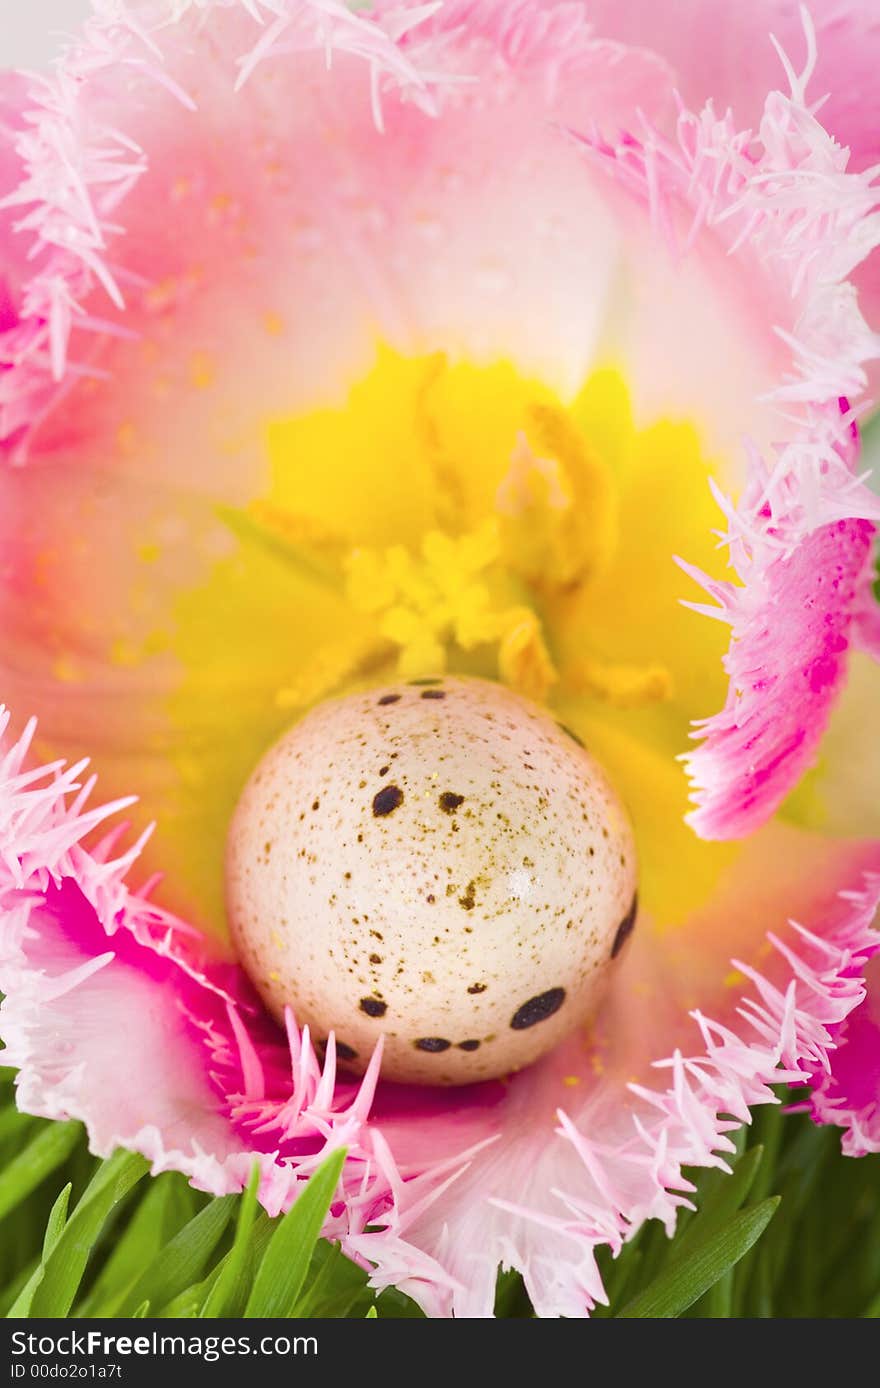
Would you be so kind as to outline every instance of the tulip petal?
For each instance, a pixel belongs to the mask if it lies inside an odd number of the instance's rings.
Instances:
[[[705,837],[732,838],[749,832],[770,816],[812,761],[846,671],[845,656],[861,613],[879,502],[857,474],[858,434],[854,411],[867,386],[866,365],[879,357],[880,341],[862,318],[849,276],[880,240],[877,190],[872,173],[848,173],[847,158],[812,113],[804,93],[816,60],[813,51],[803,74],[789,69],[791,95],[771,91],[765,102],[757,141],[708,106],[699,117],[683,111],[673,139],[653,130],[646,138],[609,143],[588,137],[584,144],[669,225],[687,208],[692,219],[686,242],[692,248],[705,236],[722,238],[737,255],[747,248],[757,273],[771,271],[787,288],[796,307],[795,328],[778,330],[792,352],[790,369],[768,397],[794,430],[765,457],[753,445],[749,480],[738,504],[716,493],[729,523],[725,539],[739,584],[718,582],[690,569],[714,603],[697,609],[731,624],[733,640],[725,663],[731,683],[726,708],[697,726],[702,746],[686,758],[696,804],[689,821]],[[826,245],[833,226],[833,254],[817,257],[817,241]]]
[[[125,885],[139,846],[113,858],[115,834],[94,843],[96,831],[120,806],[90,809],[80,767],[27,769],[28,737],[0,746],[0,986],[7,995],[0,1016],[9,1061],[19,1067],[18,1103],[32,1113],[85,1120],[93,1150],[104,1155],[120,1143],[145,1153],[156,1170],[183,1170],[197,1187],[217,1193],[242,1189],[255,1159],[262,1167],[261,1200],[273,1212],[287,1207],[324,1152],[345,1144],[349,1153],[339,1194],[324,1232],[372,1270],[373,1286],[399,1285],[434,1315],[490,1316],[498,1264],[520,1269],[539,1315],[581,1316],[604,1296],[594,1254],[603,1243],[616,1251],[645,1218],[661,1218],[670,1230],[691,1189],[682,1168],[724,1164],[729,1130],[748,1119],[749,1105],[773,1101],[772,1082],[817,1081],[815,1101],[848,1123],[833,1091],[829,1059],[840,1035],[862,1048],[867,1020],[846,1020],[863,999],[865,965],[880,943],[870,926],[880,895],[877,846],[833,844],[793,830],[769,829],[746,849],[709,905],[682,925],[665,929],[643,919],[590,1032],[574,1035],[541,1062],[506,1081],[447,1091],[377,1083],[380,1054],[360,1082],[337,1074],[332,1036],[322,1064],[310,1039],[289,1017],[286,1036],[261,1014],[240,971],[213,953],[197,932],[159,911]],[[741,955],[737,973],[720,985],[729,949]],[[865,1146],[863,1116],[852,1115],[852,1144]]]

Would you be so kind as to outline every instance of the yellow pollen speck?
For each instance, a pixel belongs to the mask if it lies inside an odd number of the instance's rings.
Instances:
[[[189,375],[191,383],[198,389],[204,389],[210,387],[215,381],[215,367],[213,359],[206,351],[196,351],[190,356],[189,365]]]
[[[268,976],[270,980],[274,982],[280,980],[280,973],[276,970],[270,971]]]
[[[581,1082],[581,1077],[577,1075],[569,1075],[562,1078],[562,1082],[565,1087],[573,1087],[579,1085]]]
[[[117,427],[116,436],[117,445],[121,453],[129,455],[133,452],[137,439],[137,433],[134,425],[130,422],[124,422]]]
[[[145,563],[153,563],[157,561],[161,554],[161,547],[157,543],[145,542],[138,546],[136,552],[139,559]]]
[[[119,638],[112,643],[109,653],[109,659],[113,665],[123,668],[132,668],[142,663],[143,657],[143,649],[126,638]]]
[[[80,683],[84,678],[84,674],[80,665],[70,656],[65,654],[57,657],[52,667],[55,678],[64,683]]]
[[[724,979],[724,986],[727,988],[733,988],[742,986],[747,980],[740,970],[734,969],[727,974]]]
[[[280,315],[273,311],[269,311],[264,314],[262,322],[266,333],[272,336],[279,336],[284,332],[285,326],[284,321]]]

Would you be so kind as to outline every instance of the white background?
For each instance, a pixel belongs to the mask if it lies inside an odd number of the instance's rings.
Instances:
[[[45,66],[58,48],[63,32],[75,32],[91,7],[90,0],[0,0],[0,68]]]

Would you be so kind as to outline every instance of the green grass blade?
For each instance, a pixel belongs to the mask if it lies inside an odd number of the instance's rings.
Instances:
[[[338,1245],[319,1240],[314,1250],[305,1284],[297,1304],[297,1316],[303,1318],[358,1318],[375,1299],[375,1293],[367,1287],[367,1273],[346,1257]]]
[[[372,1305],[367,1312],[365,1318],[378,1318],[378,1313],[375,1305]]]
[[[48,1259],[55,1247],[66,1225],[72,1184],[68,1183],[59,1194],[51,1209],[47,1223],[43,1245],[42,1255],[44,1261]]]
[[[176,1186],[183,1178],[169,1171],[149,1182],[146,1191],[114,1245],[89,1294],[78,1306],[77,1315],[98,1318],[115,1316],[123,1300],[143,1271],[154,1259],[168,1238],[173,1237],[185,1220],[176,1223],[172,1208]]]
[[[260,1210],[255,1219],[250,1238],[246,1248],[245,1259],[239,1279],[232,1287],[229,1301],[224,1311],[225,1318],[242,1318],[262,1260],[277,1226],[277,1220],[270,1219],[264,1210]]]
[[[0,1112],[0,1145],[10,1142],[20,1143],[23,1134],[33,1127],[36,1120],[29,1115],[21,1112],[13,1102],[4,1106]]]
[[[69,1201],[72,1187],[69,1182],[59,1194],[51,1209],[45,1231],[41,1261],[37,1266],[7,1313],[7,1318],[23,1318],[29,1316],[34,1295],[42,1279],[45,1264],[57,1244],[66,1223]]]
[[[154,1307],[161,1306],[179,1296],[200,1278],[220,1240],[233,1213],[234,1197],[227,1196],[212,1200],[161,1249],[123,1300],[116,1315],[125,1317],[146,1300]]]
[[[330,1155],[313,1174],[295,1203],[277,1224],[260,1266],[244,1312],[246,1318],[280,1318],[292,1314],[304,1282],[321,1229],[339,1180],[345,1157],[344,1149]]]
[[[77,1122],[49,1123],[38,1132],[19,1155],[10,1162],[0,1177],[0,1220],[16,1207],[50,1174],[68,1158],[79,1140],[82,1130]]]
[[[666,1268],[640,1293],[617,1313],[620,1318],[669,1318],[679,1316],[712,1286],[747,1253],[763,1232],[778,1207],[779,1197],[773,1197],[739,1212],[722,1227],[693,1249],[689,1257]]]
[[[717,1186],[709,1198],[701,1201],[697,1215],[676,1240],[676,1256],[687,1254],[723,1226],[744,1203],[750,1193],[762,1161],[764,1150],[761,1144],[747,1150],[737,1162],[730,1175],[722,1174]]]
[[[114,1207],[148,1171],[148,1164],[142,1156],[120,1150],[98,1168],[43,1267],[43,1276],[32,1303],[32,1316],[58,1318],[68,1315],[81,1281],[92,1249],[106,1219]]]
[[[243,1271],[257,1209],[257,1197],[261,1175],[259,1164],[255,1162],[247,1187],[240,1202],[236,1231],[233,1245],[225,1260],[219,1276],[210,1289],[198,1315],[203,1318],[219,1318],[225,1314],[234,1288]]]
[[[0,1295],[0,1314],[4,1319],[12,1314],[12,1310],[24,1290],[35,1277],[40,1268],[41,1263],[40,1259],[32,1259],[22,1268],[3,1289]]]

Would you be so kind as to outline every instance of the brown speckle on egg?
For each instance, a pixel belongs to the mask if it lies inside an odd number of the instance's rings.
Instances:
[[[426,1037],[418,1039],[414,1043],[415,1047],[420,1051],[432,1053],[439,1053],[450,1049],[452,1043],[447,1039],[436,1037]]]
[[[387,1004],[383,1001],[369,997],[362,997],[359,1002],[360,1010],[368,1016],[374,1018],[380,1018],[384,1016],[387,1011]]]
[[[470,881],[463,895],[459,897],[459,904],[465,911],[472,911],[476,905],[475,894],[476,886],[474,881]]]
[[[581,748],[585,748],[585,744],[579,735],[568,726],[565,723],[559,722],[558,726],[561,730],[564,733]]]
[[[404,798],[402,790],[396,785],[387,785],[373,797],[372,806],[373,817],[384,817],[393,813],[402,803]]]
[[[448,791],[444,791],[439,798],[439,806],[445,813],[450,814],[454,813],[464,802],[464,796]]]
[[[565,1000],[565,990],[560,987],[555,987],[531,998],[518,1009],[511,1020],[510,1025],[513,1030],[525,1030],[547,1019],[559,1010]]]
[[[634,929],[638,910],[638,897],[635,893],[630,907],[617,929],[612,946],[611,955],[612,960],[618,955]]]

